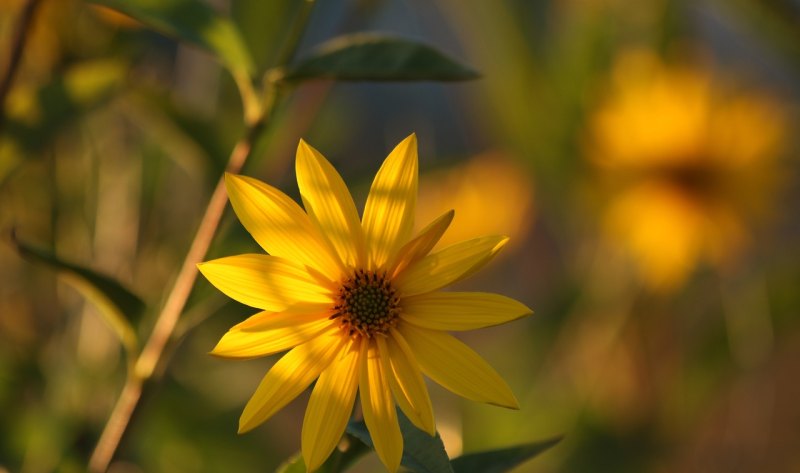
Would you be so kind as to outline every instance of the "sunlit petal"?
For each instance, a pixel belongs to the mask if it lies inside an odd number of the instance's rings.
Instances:
[[[431,254],[411,264],[408,268],[397,275],[395,283],[404,297],[434,291],[467,277],[485,265],[508,241],[507,237],[493,236],[477,238],[453,245]]]
[[[322,233],[331,243],[346,266],[353,268],[366,263],[365,250],[360,219],[354,202],[344,182],[336,170],[317,150],[301,140],[297,150],[296,171],[299,189],[307,212],[310,218],[320,229]]]
[[[474,351],[452,336],[446,333],[416,327],[410,324],[399,324],[398,328],[413,352],[423,372],[436,382],[451,391],[465,398],[511,408],[518,409],[517,400],[504,380]]]
[[[358,385],[359,369],[359,356],[358,343],[350,343],[350,347],[346,349],[342,356],[333,358],[330,365],[320,376],[312,392],[303,422],[301,446],[302,454],[308,471],[312,471],[320,467],[339,442],[352,412]]]
[[[338,329],[332,327],[328,332],[302,345],[297,346],[276,362],[263,379],[255,392],[245,407],[239,421],[239,434],[251,430],[266,420],[296,397],[317,378],[322,371],[329,366],[336,353],[341,351],[346,340],[339,335]]]
[[[329,303],[333,301],[330,289],[324,288],[308,274],[305,268],[289,260],[273,256],[257,254],[242,254],[218,259],[198,264],[199,271],[217,288],[230,297],[244,304],[261,309],[272,311],[281,311],[301,301],[310,302]]]
[[[359,382],[360,396],[364,419],[377,453],[385,467],[392,473],[399,468],[403,450],[403,441],[398,422],[397,415],[389,384],[383,368],[376,343],[365,342],[362,346],[361,353]]]
[[[413,226],[418,183],[417,140],[413,133],[394,148],[384,162],[373,181],[365,207],[363,219],[363,227],[370,260],[370,269],[377,269],[385,265],[390,257],[409,239]]]
[[[396,401],[405,414],[414,425],[433,436],[435,432],[435,422],[430,397],[419,367],[408,345],[399,333],[395,329],[386,340],[380,337],[376,339],[383,364],[383,369],[386,374]]]
[[[244,176],[226,174],[225,182],[232,206],[242,224],[254,238],[269,254],[296,261],[316,269],[332,280],[338,280],[343,267],[325,240],[300,206],[282,192],[256,179]]]
[[[387,272],[391,275],[399,273],[409,265],[415,262],[429,253],[439,240],[447,229],[453,219],[454,211],[450,210],[435,220],[421,231],[417,236],[403,246],[398,252]]]
[[[271,330],[257,331],[248,331],[232,329],[226,333],[210,353],[214,355],[227,358],[252,358],[270,355],[284,351],[306,342],[318,336],[335,324],[326,318],[321,320],[299,325]]]
[[[278,312],[265,311],[255,314],[244,321],[232,327],[232,329],[246,331],[263,331],[281,328],[303,324],[330,317],[330,303],[311,303],[301,302],[291,306],[285,310]]]
[[[505,323],[532,313],[531,309],[516,300],[497,294],[473,292],[434,292],[408,297],[402,300],[402,316],[404,320],[420,327],[436,330],[449,331],[471,330]]]

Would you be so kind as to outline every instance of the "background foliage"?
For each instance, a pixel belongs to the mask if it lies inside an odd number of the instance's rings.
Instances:
[[[294,150],[301,136],[325,154],[343,174],[362,206],[370,178],[392,146],[413,131],[419,136],[421,176],[420,223],[455,207],[452,239],[495,233],[509,234],[513,240],[500,259],[458,288],[505,293],[533,307],[534,317],[466,336],[509,381],[522,404],[519,412],[470,403],[431,386],[439,430],[449,456],[565,436],[557,446],[515,470],[530,472],[795,471],[800,469],[800,387],[796,376],[800,354],[800,237],[798,144],[794,138],[800,77],[800,6],[777,0],[551,0],[321,1],[313,10],[294,62],[282,68],[281,48],[290,39],[303,2],[284,0],[88,2],[13,0],[0,3],[1,75],[10,68],[16,26],[27,5],[36,4],[16,76],[4,99],[0,127],[0,437],[0,472],[82,471],[123,384],[130,353],[149,332],[231,149],[245,128],[263,78],[296,88],[280,106],[244,171],[297,196],[293,173]],[[298,450],[304,396],[252,433],[235,434],[240,411],[274,358],[232,363],[205,355],[224,331],[250,313],[199,280],[156,377],[149,382],[111,471],[271,471]],[[208,257],[257,251],[257,247],[228,210]],[[352,34],[359,53],[342,58],[331,39]],[[355,465],[363,472],[377,468],[377,460],[368,456]],[[382,62],[363,59],[377,46]],[[388,32],[383,43],[362,32]],[[137,22],[105,6],[116,7],[147,23]],[[382,82],[391,79],[435,79],[428,82]],[[321,76],[352,81],[309,80]]]

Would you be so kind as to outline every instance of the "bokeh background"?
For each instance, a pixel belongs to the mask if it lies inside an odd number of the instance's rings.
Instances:
[[[482,79],[465,83],[306,83],[290,96],[245,171],[298,197],[292,160],[300,137],[324,153],[342,173],[362,207],[372,176],[389,150],[412,131],[419,136],[421,178],[419,227],[450,207],[457,210],[449,241],[488,234],[508,234],[512,242],[487,269],[457,287],[509,294],[535,309],[532,318],[463,335],[508,380],[521,402],[520,412],[476,404],[430,386],[439,427],[450,456],[564,435],[561,444],[517,469],[521,472],[800,472],[800,187],[796,127],[800,72],[800,3],[786,0],[497,0],[319,1],[299,49],[300,57],[322,41],[346,32],[380,30],[429,43],[481,71]],[[4,102],[0,139],[0,472],[82,471],[125,378],[126,358],[118,339],[94,306],[51,269],[22,259],[10,236],[122,281],[150,305],[136,327],[146,335],[185,254],[210,193],[242,128],[240,99],[230,75],[207,53],[153,32],[123,16],[74,0],[41,0],[16,79]],[[122,472],[271,471],[298,449],[306,394],[252,433],[236,435],[239,412],[276,357],[235,363],[207,356],[220,335],[251,312],[199,280],[157,380],[149,384],[111,470]],[[239,26],[260,70],[272,66],[300,1],[221,0],[212,3]],[[208,257],[259,251],[228,209]],[[0,2],[0,58],[7,62],[14,26],[26,1]],[[369,456],[358,467],[365,472],[380,468]]]

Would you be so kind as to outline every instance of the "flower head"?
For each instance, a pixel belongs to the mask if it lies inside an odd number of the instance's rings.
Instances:
[[[590,156],[616,191],[605,215],[608,233],[631,254],[644,283],[653,290],[666,291],[679,286],[700,260],[721,265],[736,255],[747,239],[746,221],[765,208],[774,188],[777,158],[785,147],[787,124],[783,111],[774,99],[760,93],[736,89],[706,68],[687,64],[664,64],[653,52],[634,50],[622,55],[614,66],[609,86],[590,123]]]
[[[255,358],[289,350],[267,373],[241,415],[239,432],[250,431],[288,403],[316,380],[305,415],[301,440],[303,457],[310,472],[321,465],[340,441],[359,392],[362,413],[380,460],[392,472],[399,467],[403,446],[395,405],[419,428],[433,435],[435,430],[432,408],[422,373],[462,397],[516,409],[518,403],[505,381],[477,354],[448,333],[500,324],[532,313],[530,309],[515,300],[494,293],[440,292],[442,288],[468,276],[483,266],[506,244],[506,237],[481,237],[430,253],[451,222],[452,209],[412,236],[418,180],[416,138],[413,134],[400,143],[385,160],[372,184],[362,219],[341,177],[320,153],[301,140],[297,151],[296,172],[305,211],[281,191],[250,177],[226,175],[226,184],[232,206],[244,226],[269,255],[251,254],[227,257],[199,264],[200,271],[216,287],[235,300],[261,310],[226,333],[211,354],[231,358]]]

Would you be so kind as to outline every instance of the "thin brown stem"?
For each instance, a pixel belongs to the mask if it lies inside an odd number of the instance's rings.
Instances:
[[[89,462],[89,472],[102,472],[106,471],[127,427],[131,417],[141,396],[144,383],[152,376],[171,337],[197,277],[196,264],[202,261],[213,239],[227,203],[227,198],[223,175],[218,182],[210,199],[197,231],[167,299],[157,319],[152,332],[129,374],[119,398],[103,431]],[[225,171],[235,173],[240,171],[251,151],[255,140],[264,126],[263,120],[256,123],[236,145],[231,154]]]
[[[20,12],[19,16],[10,47],[10,51],[4,73],[0,79],[0,130],[2,130],[5,120],[5,100],[10,90],[20,64],[27,39],[37,10],[42,0],[28,0]]]
[[[215,187],[185,259],[150,335],[140,354],[131,368],[118,400],[107,422],[89,461],[88,470],[92,473],[101,473],[106,471],[120,443],[142,394],[144,383],[151,378],[160,361],[167,345],[174,335],[176,327],[197,277],[197,264],[202,261],[210,246],[226,207],[227,197],[223,175]],[[251,91],[243,91],[243,101],[247,132],[237,143],[231,153],[225,172],[239,173],[252,152],[253,146],[272,118],[281,95],[281,85],[268,81],[266,85],[265,97],[259,114],[253,113]],[[316,0],[306,0],[295,24],[296,31],[291,37],[281,57],[288,60],[294,55]]]

